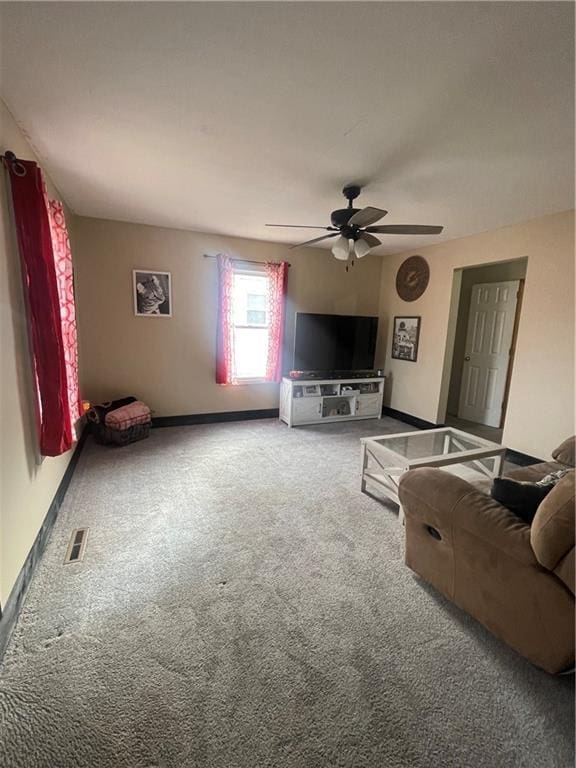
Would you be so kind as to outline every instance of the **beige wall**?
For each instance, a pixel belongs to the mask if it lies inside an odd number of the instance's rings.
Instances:
[[[499,263],[483,267],[462,270],[462,277],[460,294],[457,313],[453,354],[453,359],[449,384],[447,412],[454,415],[458,414],[460,392],[464,359],[466,351],[466,341],[467,329],[473,286],[480,283],[491,283],[525,279],[527,263],[526,259],[519,259],[514,261]]]
[[[574,433],[574,211],[567,211],[481,234],[422,248],[418,252],[428,260],[431,274],[428,288],[421,298],[411,303],[403,302],[396,293],[395,278],[398,267],[410,253],[384,258],[380,302],[381,329],[380,356],[388,376],[386,402],[393,408],[435,423],[442,408],[442,390],[453,277],[456,269],[527,257],[526,281],[503,441],[510,448],[539,457],[548,457],[555,446],[566,436]],[[416,363],[390,359],[391,324],[394,315],[422,315],[419,356]]]
[[[329,251],[308,248],[291,252],[283,245],[148,226],[75,217],[75,272],[79,319],[82,387],[84,395],[95,402],[127,394],[135,394],[147,402],[158,416],[270,408],[278,408],[278,384],[219,386],[214,381],[217,298],[217,265],[213,259],[204,259],[203,254],[226,252],[234,257],[263,261],[288,260],[292,265],[289,271],[285,347],[290,353],[293,349],[294,312],[299,311],[378,315],[381,262],[380,258],[365,258],[346,274],[343,264],[332,257]],[[132,294],[132,271],[136,268],[171,271],[173,286],[173,318],[134,317]],[[291,358],[284,362],[290,368]]]
[[[7,196],[7,186],[3,177],[0,186],[0,313],[0,352],[2,363],[0,367],[0,603],[4,605],[37,534],[71,457],[71,452],[57,458],[45,458],[40,464],[37,455],[37,445],[33,411],[33,394],[26,322],[19,261]],[[0,151],[11,150],[24,159],[36,159],[31,148],[0,100]]]

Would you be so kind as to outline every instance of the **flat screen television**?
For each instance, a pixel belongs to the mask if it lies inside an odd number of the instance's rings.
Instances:
[[[348,371],[373,369],[378,325],[378,317],[297,313],[296,318],[294,362],[294,369],[306,371]]]

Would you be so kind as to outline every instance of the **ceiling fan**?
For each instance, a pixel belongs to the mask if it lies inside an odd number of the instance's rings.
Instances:
[[[386,210],[368,206],[362,209],[354,208],[352,203],[359,195],[362,188],[358,185],[349,184],[343,188],[342,193],[348,201],[348,207],[331,212],[331,226],[325,227],[318,227],[307,225],[287,225],[269,224],[265,226],[278,227],[310,228],[327,230],[331,233],[291,246],[291,249],[313,244],[331,238],[337,238],[331,250],[335,258],[346,261],[352,253],[358,258],[362,258],[371,250],[381,244],[381,240],[375,237],[374,233],[383,234],[429,235],[434,234],[441,234],[443,226],[411,225],[386,225],[370,226],[387,214]]]

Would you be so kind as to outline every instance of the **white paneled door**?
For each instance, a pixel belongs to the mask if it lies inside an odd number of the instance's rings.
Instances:
[[[506,282],[477,284],[473,285],[467,331],[466,346],[459,405],[459,418],[495,427],[500,426],[513,334],[519,285],[519,280]]]

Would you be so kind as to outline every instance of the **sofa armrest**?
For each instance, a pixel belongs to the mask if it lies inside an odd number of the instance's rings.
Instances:
[[[399,485],[399,497],[406,517],[437,529],[442,536],[452,539],[454,529],[464,530],[494,548],[522,563],[539,567],[530,543],[530,527],[506,508],[461,478],[436,468],[422,468],[409,471],[401,477]]]

